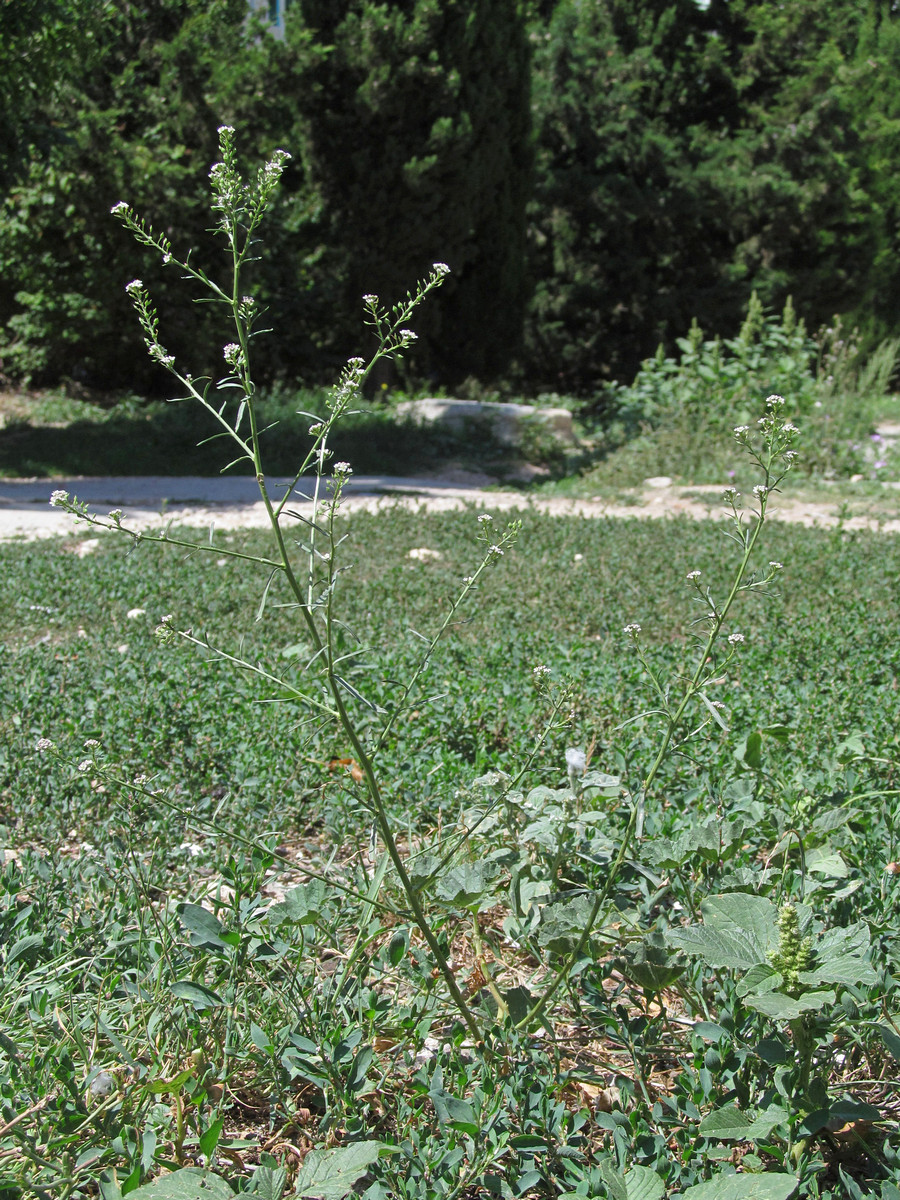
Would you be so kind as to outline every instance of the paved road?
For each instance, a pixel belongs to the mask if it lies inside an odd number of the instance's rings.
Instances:
[[[219,528],[265,526],[268,520],[253,477],[170,477],[148,476],[140,477],[85,477],[70,479],[0,480],[0,539],[21,536],[51,536],[70,533],[75,527],[72,516],[48,504],[52,491],[60,489],[88,503],[90,509],[104,516],[112,509],[121,509],[125,524],[143,528],[160,525],[162,519],[204,526],[213,520]],[[427,501],[431,507],[448,507],[479,501],[481,486],[491,481],[486,477],[464,472],[451,479],[430,479],[383,476],[361,476],[352,478],[345,487],[349,507],[371,506],[374,501],[400,496]],[[269,481],[270,496],[280,499],[290,480],[272,477]],[[303,509],[304,499],[298,492],[295,507]],[[520,501],[517,493],[509,493],[509,501]]]
[[[91,510],[104,516],[112,509],[123,510],[123,522],[131,528],[161,528],[166,521],[203,528],[213,523],[218,529],[265,527],[269,522],[252,477],[123,477],[0,481],[0,539],[66,535],[85,530],[68,514],[49,505],[50,492],[59,488],[87,502]],[[377,510],[398,503],[410,506],[423,505],[434,512],[474,504],[490,512],[503,512],[524,508],[564,515],[642,519],[686,515],[701,519],[725,517],[720,486],[682,486],[668,479],[651,479],[613,501],[599,497],[584,499],[524,495],[520,492],[482,489],[492,480],[462,470],[448,478],[362,476],[351,478],[346,490],[345,509]],[[857,498],[845,507],[841,490],[836,488],[833,500],[808,500],[801,496],[778,497],[769,512],[774,518],[803,524],[900,532],[899,483],[884,484],[877,502],[870,496]],[[270,493],[279,499],[288,479],[269,479]],[[309,505],[298,495],[288,508],[300,510]]]

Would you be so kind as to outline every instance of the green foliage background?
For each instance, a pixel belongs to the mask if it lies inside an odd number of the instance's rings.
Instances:
[[[734,335],[753,289],[773,311],[791,294],[809,329],[843,313],[871,344],[893,332],[900,280],[897,249],[898,19],[888,4],[839,3],[664,0],[638,5],[621,0],[445,0],[293,0],[283,42],[268,34],[243,0],[156,0],[138,7],[124,0],[54,0],[42,6],[6,5],[0,18],[0,279],[0,372],[14,379],[154,391],[163,382],[138,355],[139,339],[123,291],[128,278],[139,272],[154,291],[174,353],[188,346],[212,367],[222,353],[201,310],[187,305],[179,279],[136,262],[107,210],[122,198],[198,249],[198,258],[214,269],[204,215],[206,179],[220,122],[237,126],[243,153],[264,155],[280,144],[294,156],[272,219],[254,285],[281,337],[267,348],[266,376],[310,383],[333,376],[335,364],[365,346],[359,298],[366,291],[396,297],[435,260],[447,261],[454,272],[440,299],[420,318],[419,342],[400,382],[457,387],[467,379],[586,394],[608,379],[627,381],[661,340],[670,352],[695,317],[707,334]]]

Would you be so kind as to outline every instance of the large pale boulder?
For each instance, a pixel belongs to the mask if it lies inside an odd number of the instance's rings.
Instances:
[[[441,423],[458,433],[464,433],[467,427],[489,426],[495,438],[502,444],[516,446],[527,440],[527,433],[536,425],[565,445],[578,446],[578,440],[573,429],[572,414],[564,408],[549,408],[510,403],[471,401],[451,399],[423,399],[399,403],[396,410],[399,416],[410,418],[415,423],[421,425]]]

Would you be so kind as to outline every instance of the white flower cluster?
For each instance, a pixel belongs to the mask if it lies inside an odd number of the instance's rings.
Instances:
[[[450,268],[446,263],[440,262],[433,263],[433,271],[435,275],[441,278],[450,273]]]
[[[533,670],[533,676],[535,681],[539,681],[550,675],[550,668],[545,665],[538,665]]]
[[[37,740],[35,748],[39,752],[43,753],[53,749],[54,748],[54,744],[52,740],[46,737],[42,737]]]
[[[622,631],[629,637],[636,638],[641,632],[641,625],[635,622],[627,624]]]
[[[737,633],[732,633],[728,638],[728,643],[733,646],[735,646],[744,643],[745,639],[743,634]]]
[[[701,570],[693,570],[686,575],[686,580],[690,581],[694,581],[698,580],[701,576]]]
[[[565,756],[568,776],[572,778],[583,775],[586,769],[586,756],[584,751],[574,748],[568,748],[565,752]]]
[[[57,489],[52,492],[48,503],[52,506],[61,506],[67,503],[69,499],[69,493],[66,491],[61,489]]]

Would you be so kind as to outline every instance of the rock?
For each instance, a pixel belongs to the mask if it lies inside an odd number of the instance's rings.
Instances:
[[[398,416],[408,418],[418,425],[441,423],[458,433],[465,433],[467,426],[477,430],[479,425],[489,427],[497,441],[505,445],[515,446],[521,442],[529,424],[536,421],[542,427],[542,431],[550,434],[564,444],[575,446],[579,444],[573,428],[572,415],[566,408],[545,408],[521,404],[443,399],[424,399],[399,403],[396,410]]]

